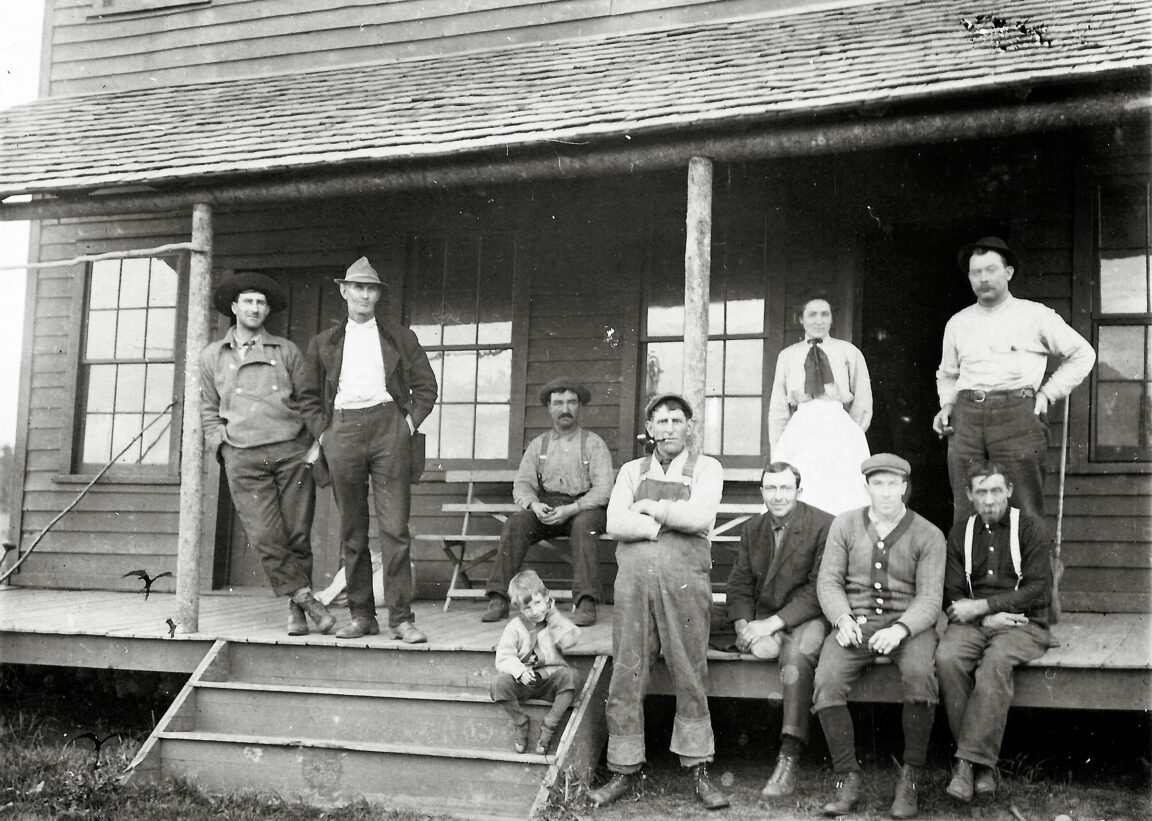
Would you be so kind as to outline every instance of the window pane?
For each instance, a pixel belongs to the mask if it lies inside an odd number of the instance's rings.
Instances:
[[[138,359],[143,358],[147,310],[142,309],[136,310],[123,310],[118,313],[119,318],[117,330],[115,355],[117,359]]]
[[[508,454],[508,436],[510,412],[510,405],[478,405],[476,410],[477,416],[477,434],[475,450],[475,459],[493,458],[505,458]]]
[[[152,413],[161,411],[172,401],[174,393],[174,365],[170,364],[147,365],[147,378],[143,410]]]
[[[1145,248],[1148,241],[1148,222],[1147,189],[1145,185],[1140,185],[1102,187],[1100,193],[1100,244],[1102,248]]]
[[[705,397],[704,439],[702,447],[703,452],[711,454],[721,454],[722,436],[723,412],[724,401],[721,397]],[[699,435],[699,427],[697,427],[697,435]]]
[[[724,373],[725,343],[721,340],[710,340],[707,345],[707,368],[705,392],[705,396],[713,396],[725,394],[724,379]]]
[[[763,340],[730,340],[726,343],[725,372],[724,382],[726,395],[760,395],[762,391],[763,367]],[[759,434],[757,425],[757,439]],[[729,452],[726,447],[725,452]]]
[[[152,309],[147,312],[147,320],[148,324],[145,348],[145,357],[151,359],[171,359],[174,355],[176,309]]]
[[[725,321],[724,302],[718,296],[717,292],[713,291],[710,296],[708,318],[710,333],[720,333],[725,326]]]
[[[102,411],[107,412],[112,411],[115,395],[116,365],[97,365],[89,367],[88,392],[86,408],[89,413]]]
[[[173,307],[177,306],[178,280],[178,275],[176,271],[165,259],[153,259],[152,263],[148,302],[149,307]]]
[[[419,430],[426,435],[426,452],[429,457],[441,457],[439,436],[440,406],[436,405],[430,414],[422,423]]]
[[[477,337],[477,302],[478,252],[477,243],[473,238],[449,240],[445,252],[445,279],[453,285],[444,292],[443,345],[458,345],[475,344]]]
[[[418,240],[415,263],[416,271],[411,280],[407,296],[409,311],[410,326],[422,345],[442,345],[441,325],[442,321],[443,271],[443,243],[438,240]]]
[[[479,316],[478,343],[483,344],[510,343],[512,330],[512,303],[515,250],[514,244],[510,239],[496,237],[482,242],[479,281]]]
[[[724,403],[723,438],[723,453],[733,455],[758,455],[760,450],[761,407],[762,400],[758,397],[737,398],[727,397]]]
[[[1141,398],[1147,389],[1146,385],[1138,382],[1117,383],[1099,382],[1098,387],[1096,441],[1098,445],[1106,447],[1133,447],[1141,445],[1140,436]]]
[[[657,281],[655,272],[650,286],[649,303],[647,314],[647,333],[649,337],[670,336],[682,336],[684,332],[684,283],[682,274]]]
[[[456,458],[465,459],[472,458],[474,435],[474,405],[443,405],[441,411],[440,454],[442,458]]]
[[[143,464],[161,465],[169,463],[170,454],[172,415],[168,413],[161,418],[152,423],[143,437],[143,451],[141,460]],[[153,417],[148,417],[144,424],[151,422]]]
[[[118,302],[120,261],[112,260],[93,262],[89,304],[90,309],[116,308]]]
[[[1149,258],[1146,254],[1116,252],[1101,254],[1100,265],[1100,280],[1101,312],[1106,313],[1144,313],[1149,311],[1148,294],[1148,270]]]
[[[118,413],[114,415],[111,451],[113,455],[118,453],[139,433],[143,426],[143,420],[141,414],[124,414]],[[121,464],[134,464],[140,462],[141,447],[140,442],[137,441],[116,461]]]
[[[85,419],[84,441],[82,459],[84,463],[105,464],[109,459],[111,454],[109,450],[112,432],[112,422],[113,418],[111,414],[88,414]]]
[[[443,401],[443,391],[444,387],[443,372],[443,352],[439,351],[427,351],[430,366],[436,378],[439,389],[438,401]]]
[[[645,400],[659,392],[678,392],[682,385],[682,368],[683,342],[649,343],[646,365]]]
[[[511,369],[512,353],[510,349],[498,351],[479,351],[476,397],[478,401],[487,401],[508,402],[510,398],[511,384]]]
[[[122,259],[121,284],[119,306],[125,308],[147,307],[148,302],[148,292],[150,260],[146,259]]]
[[[86,344],[85,357],[90,360],[113,359],[115,355],[115,335],[117,314],[113,311],[95,311],[89,313],[88,331]]]
[[[446,403],[453,402],[471,402],[475,400],[476,356],[476,351],[448,351],[443,353],[444,358],[443,379],[441,386],[441,400]]]
[[[119,412],[142,410],[144,401],[144,386],[146,366],[142,364],[135,364],[131,365],[122,365],[118,368],[115,410]]]
[[[1143,326],[1101,326],[1099,330],[1097,377],[1101,380],[1141,380],[1145,378],[1145,330]]]

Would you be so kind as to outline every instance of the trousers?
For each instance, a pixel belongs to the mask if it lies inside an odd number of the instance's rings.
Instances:
[[[302,460],[309,448],[306,440],[297,439],[279,443],[239,449],[225,442],[220,448],[232,502],[250,544],[256,553],[276,595],[287,595],[312,583],[313,557],[310,540],[315,502],[315,491],[311,468]]]
[[[368,500],[370,479],[383,569],[384,592],[390,627],[413,621],[409,531],[411,434],[404,416],[394,403],[363,409],[334,411],[332,423],[323,436],[323,450],[331,475],[333,494],[340,513],[340,530],[350,614],[354,617],[376,616],[372,585],[372,568],[368,542],[370,519]]]
[[[508,583],[521,567],[530,546],[544,539],[562,536],[569,538],[573,571],[573,601],[577,603],[586,597],[598,602],[602,600],[599,575],[599,537],[606,528],[606,510],[602,508],[582,510],[560,525],[551,526],[541,523],[533,512],[525,510],[514,513],[504,523],[494,567],[485,591],[507,597]]]

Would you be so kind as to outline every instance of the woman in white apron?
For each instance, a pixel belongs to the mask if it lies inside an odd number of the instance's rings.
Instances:
[[[801,471],[804,502],[834,514],[870,504],[860,465],[870,454],[865,434],[871,420],[873,401],[867,366],[861,351],[849,342],[829,336],[833,317],[830,302],[822,296],[811,297],[800,306],[799,320],[804,329],[804,339],[784,349],[778,357],[769,411],[770,460],[787,462]]]

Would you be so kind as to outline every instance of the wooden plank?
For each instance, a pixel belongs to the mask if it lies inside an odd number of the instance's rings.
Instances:
[[[598,656],[578,693],[566,725],[557,745],[557,752],[540,786],[527,817],[536,818],[550,799],[562,773],[571,775],[589,787],[608,737],[605,710],[600,706],[606,704],[610,673],[610,659],[606,656]]]

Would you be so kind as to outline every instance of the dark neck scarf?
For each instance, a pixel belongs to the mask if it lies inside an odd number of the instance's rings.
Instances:
[[[827,355],[821,347],[822,339],[813,338],[808,340],[810,348],[805,360],[805,391],[809,396],[816,397],[822,396],[825,392],[824,385],[834,381],[832,374],[830,362]]]

